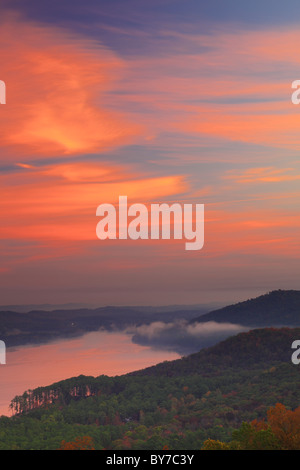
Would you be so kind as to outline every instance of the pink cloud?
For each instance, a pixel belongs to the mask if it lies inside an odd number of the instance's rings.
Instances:
[[[1,78],[5,81],[7,88],[7,105],[1,107],[0,120],[0,144],[12,158],[16,155],[30,155],[30,158],[43,156],[72,155],[88,152],[96,152],[130,142],[132,137],[140,134],[142,128],[137,124],[129,121],[125,113],[108,110],[102,103],[102,96],[113,87],[113,83],[121,76],[124,63],[113,52],[89,40],[76,37],[53,27],[48,27],[22,21],[10,16],[0,20],[1,40],[0,44],[1,66]]]

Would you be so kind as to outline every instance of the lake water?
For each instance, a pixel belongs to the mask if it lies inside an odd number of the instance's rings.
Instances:
[[[59,340],[47,344],[35,346],[22,346],[7,350],[6,365],[0,365],[0,415],[10,416],[9,406],[11,399],[17,395],[21,395],[26,390],[48,385],[61,380],[80,375],[98,376],[103,374],[110,376],[121,375],[136,370],[151,366],[163,361],[176,359],[180,357],[177,353],[165,351],[152,350],[151,348],[133,344],[129,335],[122,333],[110,333],[101,331],[86,334],[79,338],[68,340]]]

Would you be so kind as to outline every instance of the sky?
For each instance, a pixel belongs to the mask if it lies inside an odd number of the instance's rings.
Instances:
[[[299,41],[300,14],[298,1],[256,0],[252,2],[213,0],[206,2],[198,0],[85,0],[44,0],[2,0],[0,8],[0,79],[6,83],[7,103],[0,106],[0,304],[81,303],[93,305],[166,305],[240,301],[277,289],[298,289],[300,269],[300,157],[300,108],[291,102],[292,82],[300,78]],[[103,203],[117,204],[120,195],[127,195],[129,203],[205,204],[205,243],[200,251],[185,251],[183,240],[99,240],[96,235],[96,208]]]

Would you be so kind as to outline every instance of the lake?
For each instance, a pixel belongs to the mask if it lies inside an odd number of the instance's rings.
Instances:
[[[30,345],[13,348],[8,348],[6,358],[6,365],[0,365],[0,415],[10,416],[9,406],[11,399],[27,390],[48,385],[61,380],[80,375],[97,376],[101,375],[116,376],[157,364],[166,360],[173,360],[180,357],[177,353],[152,349],[148,347],[133,344],[129,335],[122,333],[100,331],[86,334],[76,339],[63,339],[40,345]]]

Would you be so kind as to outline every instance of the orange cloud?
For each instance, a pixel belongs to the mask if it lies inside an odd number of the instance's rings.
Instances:
[[[217,32],[213,35],[194,35],[165,32],[166,36],[180,41],[180,54],[176,48],[176,41],[170,42],[170,53],[163,57],[134,57],[128,62],[119,58],[115,53],[89,40],[65,33],[58,29],[20,21],[10,17],[0,23],[0,32],[5,41],[0,44],[2,65],[1,78],[7,82],[7,105],[1,107],[0,122],[0,145],[8,147],[10,156],[14,152],[21,155],[42,156],[73,155],[83,153],[92,153],[127,143],[141,135],[145,138],[148,145],[155,144],[157,136],[164,131],[183,132],[196,135],[203,134],[216,138],[288,148],[298,148],[300,117],[298,110],[291,103],[291,81],[299,77],[293,75],[289,81],[281,76],[283,63],[296,73],[298,69],[298,30],[236,31],[232,33]],[[114,83],[125,93],[113,95]],[[239,100],[237,104],[227,103],[231,99]]]
[[[223,138],[234,141],[239,141],[258,144],[267,145],[274,147],[294,149],[298,149],[300,144],[300,136],[299,132],[300,122],[300,113],[291,109],[289,113],[284,114],[279,112],[277,114],[266,112],[264,105],[261,105],[261,110],[255,113],[251,111],[247,105],[243,104],[239,106],[229,106],[220,110],[211,108],[204,113],[200,114],[195,118],[182,127],[187,131],[191,132],[207,134]]]
[[[0,207],[2,222],[0,237],[4,239],[63,240],[96,240],[96,209],[99,204],[106,203],[118,204],[119,195],[128,195],[128,202],[139,202],[146,203],[152,200],[158,200],[188,191],[188,186],[183,176],[146,177],[138,174],[133,174],[106,164],[98,165],[91,163],[54,165],[43,169],[31,168],[1,176]]]
[[[260,167],[256,168],[252,168],[240,171],[231,170],[222,178],[234,180],[237,183],[243,184],[276,182],[295,181],[300,179],[300,174],[295,173],[295,170],[291,168],[285,169],[278,169],[271,167],[265,167],[261,168]],[[289,172],[293,172],[293,174],[289,174]]]
[[[243,262],[243,258],[240,257],[247,254],[259,254],[263,256],[284,256],[299,257],[299,239],[300,223],[297,211],[284,211],[281,209],[268,209],[262,208],[243,210],[210,209],[209,205],[206,209],[206,244],[204,250],[204,254],[209,257],[232,256],[232,262]]]
[[[6,148],[6,152],[2,152],[2,161],[5,154],[30,155],[30,158],[43,156],[72,155],[82,153],[93,153],[128,142],[142,130],[139,125],[130,122],[125,114],[107,109],[102,103],[105,93],[111,90],[116,79],[120,77],[124,64],[113,52],[86,39],[80,39],[55,28],[22,22],[13,17],[0,20],[0,34],[2,39],[0,43],[1,69],[1,78],[5,81],[7,88],[7,104],[1,107],[0,120],[0,146]]]
[[[150,112],[141,117],[141,121],[150,128],[153,142],[162,130],[167,130],[201,138],[205,135],[211,137],[213,142],[222,139],[258,144],[281,148],[298,149],[300,144],[299,130],[300,122],[299,108],[291,103],[291,82],[298,78],[299,53],[297,46],[300,35],[296,27],[286,30],[270,29],[263,31],[242,31],[234,27],[232,34],[216,30],[213,35],[195,35],[170,32],[165,32],[166,38],[171,38],[169,56],[138,58],[132,61],[128,93],[122,99],[127,101],[129,95],[131,102],[156,111],[155,122]]]

